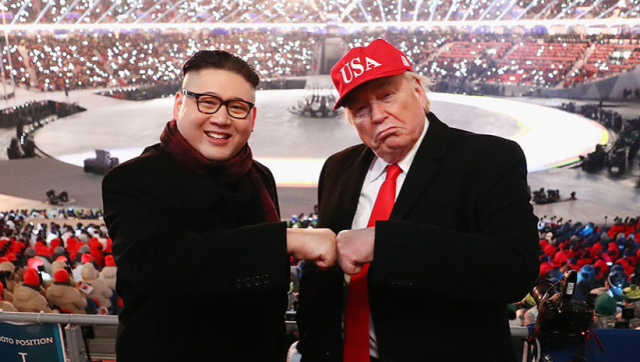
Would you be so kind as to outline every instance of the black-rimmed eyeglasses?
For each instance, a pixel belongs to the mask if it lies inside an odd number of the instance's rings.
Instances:
[[[195,98],[198,110],[202,113],[207,114],[215,114],[224,104],[229,116],[236,119],[246,119],[254,106],[254,103],[253,103],[238,99],[224,100],[217,96],[204,93],[197,93],[182,89],[183,94],[188,97]]]

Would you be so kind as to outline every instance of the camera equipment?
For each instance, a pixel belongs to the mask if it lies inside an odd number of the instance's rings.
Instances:
[[[541,189],[537,191],[533,191],[533,201],[537,204],[545,204],[548,202],[547,199],[544,188],[541,188]]]
[[[617,148],[612,150],[606,163],[607,169],[609,173],[614,176],[622,176],[626,171],[626,148]]]
[[[597,172],[605,168],[607,160],[607,154],[603,145],[596,145],[595,151],[590,153],[586,156],[580,156],[581,161],[582,159],[581,167],[584,171],[589,172]]]
[[[630,324],[629,320],[623,320],[619,321],[616,321],[614,327],[614,329],[629,329],[630,325]]]
[[[102,175],[106,174],[109,170],[113,168],[119,164],[119,159],[115,157],[111,157],[110,152],[103,150],[95,150],[96,158],[84,159],[84,172],[88,173],[92,173]]]
[[[633,319],[635,315],[635,311],[634,308],[626,308],[622,309],[622,315],[621,313],[622,319],[627,320]]]
[[[547,190],[547,198],[548,202],[552,202],[559,201],[560,199],[560,193],[558,189],[554,190],[551,189]]]
[[[309,118],[334,118],[340,116],[343,111],[341,110],[333,110],[333,106],[337,99],[330,89],[320,88],[316,87],[308,92],[309,93],[302,98],[304,99],[299,100],[297,105],[293,106],[288,109],[290,113]]]
[[[550,360],[546,352],[550,349],[576,344],[580,345],[584,343],[589,335],[594,317],[594,310],[585,302],[572,300],[577,283],[577,271],[571,270],[565,273],[560,281],[554,284],[546,279],[532,288],[531,295],[538,307],[538,315],[535,326],[534,331],[528,341],[530,345],[536,346],[538,355]]]
[[[52,189],[46,191],[46,195],[48,199],[48,203],[52,205],[59,205],[67,203],[71,201],[69,198],[68,193],[65,191],[60,192],[60,194],[56,195],[56,191]]]
[[[550,189],[545,192],[545,188],[541,188],[537,191],[533,191],[532,200],[537,204],[543,204],[556,202],[561,201],[560,193],[559,189]]]
[[[46,195],[49,200],[49,203],[53,205],[57,205],[58,203],[58,201],[55,190],[51,189],[47,191],[46,190]]]

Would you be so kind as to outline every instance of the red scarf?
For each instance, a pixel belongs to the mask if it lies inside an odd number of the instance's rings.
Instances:
[[[280,218],[274,202],[276,198],[276,190],[268,180],[267,176],[253,160],[251,150],[247,143],[235,156],[225,161],[209,160],[187,142],[178,130],[176,119],[168,122],[160,138],[163,148],[179,162],[191,171],[199,174],[208,175],[219,180],[223,184],[235,181],[246,175],[254,189],[258,192],[263,207],[265,222],[279,222]]]

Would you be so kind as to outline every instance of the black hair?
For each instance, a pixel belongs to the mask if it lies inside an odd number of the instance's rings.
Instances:
[[[231,53],[221,50],[199,50],[191,58],[187,60],[183,66],[183,78],[188,72],[199,71],[205,69],[216,69],[229,71],[237,74],[241,76],[255,88],[256,88],[260,80],[258,75],[254,68],[243,59]]]

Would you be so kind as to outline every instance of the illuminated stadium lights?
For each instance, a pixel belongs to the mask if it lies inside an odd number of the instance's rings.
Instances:
[[[585,13],[581,11],[570,15],[568,9],[578,9],[571,1],[563,3],[564,7],[550,7],[548,16],[539,16],[545,3],[534,0],[515,5],[513,1],[490,1],[479,2],[471,0],[416,1],[414,9],[400,8],[401,1],[379,1],[363,0],[368,6],[362,7],[362,1],[322,1],[319,9],[316,3],[292,4],[283,0],[272,0],[249,7],[245,1],[226,1],[218,5],[209,5],[179,0],[169,0],[161,7],[152,1],[132,1],[121,4],[108,0],[89,3],[82,1],[74,7],[60,6],[53,0],[46,4],[50,9],[37,14],[30,5],[16,9],[16,4],[11,4],[9,12],[14,12],[12,26],[23,25],[53,25],[54,19],[59,22],[56,28],[70,29],[68,25],[82,26],[96,24],[104,28],[111,24],[117,24],[120,29],[141,28],[137,26],[126,27],[127,23],[140,25],[144,23],[161,25],[175,24],[185,28],[215,25],[225,27],[229,24],[236,29],[245,26],[273,27],[293,23],[326,26],[326,16],[335,11],[333,5],[343,11],[339,18],[339,23],[374,23],[377,27],[394,20],[393,24],[412,24],[421,23],[439,26],[473,26],[517,25],[517,20],[556,20],[555,24],[576,25],[572,20],[584,18],[588,21],[595,19],[616,21],[637,16],[638,0],[629,3],[614,17],[601,16],[596,18],[598,6]],[[52,13],[65,14],[54,18],[50,17]],[[560,19],[557,13],[562,11],[566,12]],[[91,18],[93,12],[102,15]]]
[[[95,83],[115,79],[138,84],[146,79],[150,81],[175,77],[180,71],[176,68],[186,56],[201,48],[214,48],[233,49],[255,65],[262,77],[294,75],[303,75],[315,65],[315,35],[304,35],[302,40],[299,33],[293,37],[281,36],[280,32],[273,34],[269,32],[219,36],[214,33],[199,33],[169,32],[157,39],[152,31],[146,35],[124,32],[102,33],[101,38],[93,38],[98,34],[68,34],[63,41],[59,37],[39,36],[39,41],[57,49],[46,57],[54,60],[57,67],[65,66],[60,59],[66,62],[77,58],[74,54],[85,55],[91,61],[78,70],[76,78],[69,83],[81,84],[85,83],[92,88],[109,85]],[[487,64],[487,55],[496,55],[495,61],[500,61],[505,50],[496,45],[487,46],[478,38],[474,38],[473,49],[468,51],[468,58],[441,64],[428,58],[438,49],[434,44],[445,42],[446,38],[435,31],[428,36],[402,33],[397,36],[399,47],[411,57],[417,71],[443,74],[443,80],[471,76],[470,80],[481,79],[495,64]],[[523,68],[515,63],[502,71],[509,77],[531,71],[531,67]],[[379,35],[368,33],[364,36],[359,35],[357,41],[349,41],[349,46],[366,44]],[[93,54],[95,47],[94,40],[106,43],[101,51],[104,61]],[[546,50],[568,48],[566,43],[536,46]],[[151,68],[154,76],[139,77],[138,68]],[[499,35],[493,42],[499,44],[514,45]],[[124,67],[130,69],[133,76],[124,76],[120,72]],[[555,82],[565,79],[565,75],[560,74],[554,78]],[[389,32],[386,36],[393,40],[396,32]],[[91,71],[90,77],[84,78],[81,74],[87,74],[87,68]],[[572,68],[559,64],[557,69]],[[532,87],[544,84],[532,82]],[[108,65],[112,58],[115,65]],[[46,69],[55,73],[58,69]],[[43,53],[43,64],[47,62]],[[452,44],[445,44],[451,50]],[[528,64],[539,67],[538,63]],[[427,47],[417,45],[427,43]],[[52,67],[42,65],[44,69]],[[113,77],[107,73],[113,71]],[[518,84],[521,78],[516,76]],[[67,43],[60,47],[61,42]]]

